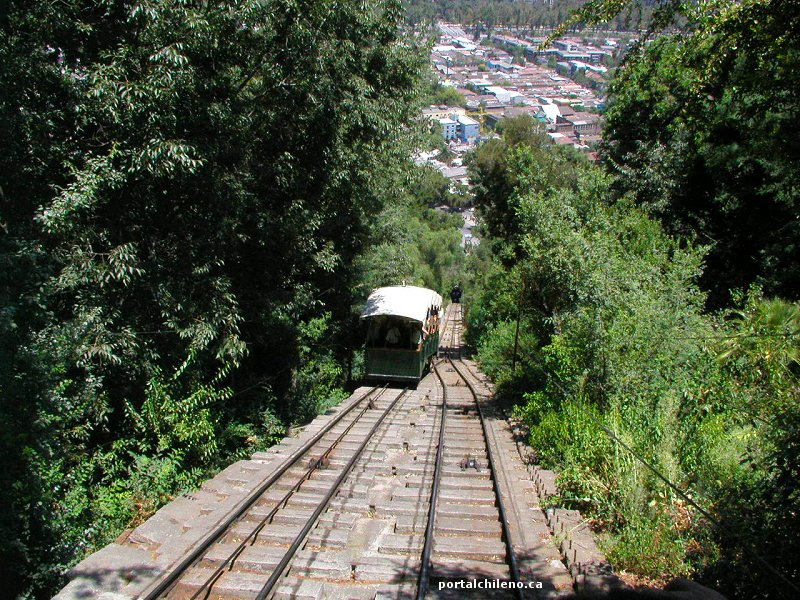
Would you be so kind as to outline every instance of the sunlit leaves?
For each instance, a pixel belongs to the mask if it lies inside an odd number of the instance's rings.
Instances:
[[[82,169],[70,165],[69,169],[72,181],[60,192],[50,204],[42,208],[38,216],[45,230],[51,233],[64,232],[75,228],[76,223],[90,211],[95,209],[97,203],[102,203],[109,192],[122,184],[125,180],[124,174],[115,170],[112,165],[114,151],[108,154],[89,158]]]
[[[142,169],[153,175],[165,176],[174,174],[179,171],[183,171],[188,174],[195,172],[203,165],[203,161],[195,157],[194,149],[187,144],[172,140],[162,140],[150,139],[139,155],[133,159],[132,171]]]
[[[785,0],[756,0],[745,2],[721,0],[687,5],[685,12],[689,21],[685,32],[656,39],[622,69],[611,87],[605,139],[605,155],[620,191],[633,191],[638,202],[660,217],[672,232],[712,245],[704,280],[714,306],[730,304],[730,290],[759,282],[770,292],[796,297],[800,288],[796,254],[798,230],[794,225],[798,212],[796,121],[789,116],[798,110],[796,63],[799,53],[796,4]]]
[[[130,3],[67,1],[56,4],[12,2],[0,21],[0,133],[9,141],[0,148],[0,224],[0,312],[3,413],[15,429],[2,439],[15,507],[26,507],[27,531],[16,531],[16,513],[0,524],[4,537],[18,540],[28,565],[13,567],[16,579],[35,581],[40,595],[52,595],[62,567],[78,559],[79,538],[102,544],[132,518],[143,518],[174,493],[199,480],[213,465],[268,443],[283,430],[278,422],[308,418],[340,397],[352,332],[346,328],[360,275],[358,259],[373,240],[371,221],[393,194],[394,178],[386,177],[407,150],[400,139],[415,110],[416,82],[427,58],[414,43],[400,37],[398,3],[392,0],[346,3],[327,0],[219,1],[145,0]]]

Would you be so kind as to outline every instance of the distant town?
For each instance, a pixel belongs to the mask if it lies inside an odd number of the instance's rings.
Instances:
[[[438,124],[442,137],[456,156],[483,140],[491,137],[504,118],[528,115],[538,120],[554,144],[571,146],[595,159],[595,150],[602,136],[602,112],[605,107],[605,89],[610,75],[627,46],[627,39],[597,35],[586,37],[566,37],[555,41],[548,48],[542,48],[545,38],[515,37],[509,33],[471,34],[459,25],[439,23],[439,43],[432,48],[431,63],[441,86],[454,89],[464,100],[445,105],[433,105],[423,110],[424,116]],[[451,160],[449,165],[442,164],[440,170],[450,178],[462,179],[465,175],[463,168],[453,168]]]
[[[469,197],[470,181],[462,156],[479,144],[497,135],[504,119],[526,115],[535,120],[554,145],[570,146],[593,160],[597,159],[596,149],[602,137],[602,112],[605,107],[605,91],[609,78],[629,44],[629,39],[618,35],[575,36],[562,38],[545,47],[546,37],[518,37],[508,32],[487,34],[471,32],[456,24],[438,23],[439,38],[431,53],[431,64],[441,96],[449,99],[448,103],[431,105],[423,109],[423,117],[431,123],[431,130],[444,146],[418,155],[417,162],[430,165],[450,181],[450,191],[457,196]],[[474,235],[473,227],[478,224],[473,213],[462,206],[462,244],[467,251],[481,241]]]

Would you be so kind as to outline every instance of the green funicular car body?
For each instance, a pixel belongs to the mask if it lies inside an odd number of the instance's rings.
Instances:
[[[372,381],[388,381],[408,383],[416,383],[423,376],[439,346],[439,319],[442,308],[442,297],[431,289],[404,285],[378,288],[370,294],[361,317],[367,323],[367,336],[365,354],[365,378]]]

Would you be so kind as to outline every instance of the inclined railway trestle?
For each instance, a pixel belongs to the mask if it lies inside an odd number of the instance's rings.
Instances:
[[[236,569],[241,556],[262,536],[269,536],[269,527],[279,512],[291,505],[293,497],[320,471],[330,472],[332,458],[343,443],[353,444],[354,430],[366,421],[372,424],[367,433],[361,432],[357,449],[345,451],[347,462],[272,569],[264,574],[264,580],[254,597],[261,600],[271,597],[277,586],[290,570],[295,555],[330,504],[382,424],[406,393],[394,391],[396,395],[388,404],[378,408],[388,388],[371,388],[299,449],[199,546],[143,597],[149,599],[178,596],[193,600],[212,597],[216,584],[225,573]],[[431,434],[436,436],[434,468],[426,501],[427,519],[417,574],[416,596],[420,600],[433,593],[430,583],[444,576],[433,567],[437,557],[437,537],[444,539],[448,533],[437,527],[437,510],[439,506],[442,476],[446,460],[450,469],[457,467],[468,477],[470,470],[484,475],[490,480],[505,554],[503,558],[507,566],[507,579],[520,583],[520,573],[516,561],[503,498],[495,480],[495,463],[478,392],[461,364],[461,305],[452,305],[442,335],[442,358],[433,365],[436,387],[437,422]],[[185,574],[198,565],[215,542],[224,538],[233,525],[245,522],[249,511],[265,493],[276,488],[280,483],[286,491],[276,500],[272,499],[272,509],[254,519],[248,532],[225,558],[215,562],[216,567],[199,582],[192,581],[192,593],[186,593],[186,586],[177,591]],[[460,450],[452,448],[453,441],[448,442],[448,415],[458,420],[457,431],[469,428],[477,446],[459,459],[455,457]],[[449,391],[462,395],[453,407],[448,402]],[[287,484],[286,477],[302,468],[302,473]],[[518,599],[525,596],[519,588],[513,593]],[[468,390],[471,397],[465,401],[463,394]]]
[[[554,590],[571,586],[572,579],[558,561],[559,553],[546,539],[549,531],[527,472],[513,457],[519,455],[503,423],[486,402],[492,390],[470,360],[461,359],[461,305],[452,305],[439,331],[441,357],[413,391],[384,388],[361,389],[330,415],[317,417],[297,438],[284,440],[277,448],[231,466],[190,496],[180,499],[110,548],[135,566],[152,558],[159,561],[148,578],[127,585],[136,592],[124,597],[232,600],[316,598],[453,598],[446,588],[481,578],[520,585],[520,570],[534,589],[543,581]],[[528,597],[530,592],[504,586],[480,596],[490,598]]]
[[[215,584],[223,573],[234,568],[236,561],[247,547],[252,545],[281,508],[286,508],[292,497],[314,473],[329,462],[331,456],[356,425],[361,423],[366,415],[377,408],[377,403],[387,391],[387,386],[375,386],[363,394],[345,410],[341,412],[293,454],[268,478],[259,486],[217,527],[211,531],[195,549],[170,569],[166,575],[152,585],[141,597],[148,600],[170,596],[185,574],[200,562],[207,551],[227,534],[234,524],[242,522],[250,509],[270,490],[285,477],[291,469],[306,462],[307,468],[300,478],[291,486],[289,490],[257,524],[189,598],[209,598]],[[380,414],[333,484],[285,554],[257,597],[266,599],[306,536],[337,492],[381,424],[408,391],[402,389]],[[326,435],[343,422],[347,423],[343,430],[331,443],[325,440]],[[346,418],[355,412],[356,416],[347,422]]]

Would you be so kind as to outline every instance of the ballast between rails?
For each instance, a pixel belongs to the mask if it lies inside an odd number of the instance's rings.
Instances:
[[[407,393],[407,388],[394,399],[377,420],[341,473],[331,488],[298,535],[256,598],[258,600],[265,600],[275,587],[308,533],[313,528],[322,512],[327,509],[330,502],[352,470],[376,432],[387,416]]]
[[[265,526],[270,523],[279,510],[287,504],[289,500],[300,488],[304,482],[309,480],[314,471],[320,467],[338,445],[359,421],[369,409],[374,407],[374,402],[385,392],[384,388],[364,406],[358,415],[319,458],[313,457],[306,472],[288,492],[284,497],[276,502],[274,506],[255,528],[245,538],[221,565],[216,569],[190,598],[189,600],[196,600],[205,590],[206,594],[225,570],[231,568],[236,560],[248,545],[252,545]],[[334,484],[330,493],[323,500],[327,504],[332,496],[338,490],[338,484]],[[308,533],[305,529],[300,540]],[[270,589],[275,583],[268,583]],[[291,551],[290,558],[297,550]],[[361,453],[357,452],[356,459]]]
[[[486,444],[489,466],[495,486],[498,510],[503,531],[503,537],[506,547],[507,559],[516,588],[516,595],[519,600],[524,600],[524,595],[522,591],[521,577],[511,537],[511,533],[504,501],[496,480],[496,468],[483,411],[478,400],[479,396],[475,387],[452,360],[447,360],[469,388],[474,398]]]
[[[541,545],[542,528],[524,529],[532,516],[544,523],[521,468],[513,459],[509,436],[486,402],[490,392],[472,362],[461,358],[461,307],[453,304],[431,332],[442,338],[439,357],[413,391],[377,387],[359,389],[332,414],[320,417],[297,438],[284,440],[280,447],[225,470],[195,494],[178,500],[164,513],[112,546],[117,567],[101,554],[75,583],[63,600],[78,600],[96,586],[95,572],[125,573],[138,564],[157,565],[137,582],[110,585],[107,591],[131,590],[127,598],[285,598],[292,597],[429,598],[458,582],[481,577],[504,583],[491,597],[530,597],[521,586],[520,575],[565,590],[567,574],[552,563],[558,551]]]
[[[437,449],[436,453],[434,473],[430,499],[428,520],[426,528],[417,592],[417,600],[423,600],[427,591],[430,574],[430,559],[433,546],[433,541],[435,526],[436,506],[438,498],[444,450],[447,407],[447,387],[440,373],[436,364],[433,364],[433,370],[442,387],[442,401]]]

